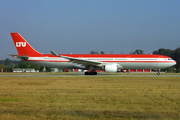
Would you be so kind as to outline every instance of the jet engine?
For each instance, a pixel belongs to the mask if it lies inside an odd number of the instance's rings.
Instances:
[[[109,72],[113,73],[117,72],[118,67],[117,64],[108,64],[104,66],[104,68],[105,72]]]

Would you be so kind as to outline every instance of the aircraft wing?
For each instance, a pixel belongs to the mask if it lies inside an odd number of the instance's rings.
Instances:
[[[20,59],[27,60],[28,58],[28,56],[27,55],[21,56],[15,54],[7,53],[7,55]]]
[[[91,66],[89,65],[98,66],[102,66],[102,62],[97,61],[93,61],[82,59],[70,57],[59,55],[53,51],[50,51],[52,55],[63,58],[70,60],[68,61],[71,62],[84,65],[85,66]]]

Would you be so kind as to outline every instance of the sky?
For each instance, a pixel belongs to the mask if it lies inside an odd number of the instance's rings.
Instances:
[[[107,54],[127,54],[138,49],[143,50],[145,54],[150,54],[154,51],[160,48],[170,49],[174,50],[178,47],[180,47],[180,0],[0,0],[0,60],[3,60],[7,58],[12,59],[6,53],[18,54],[10,35],[11,32],[18,32],[30,43],[33,48],[42,53],[50,54],[50,49],[60,54],[88,54],[92,51],[103,51]]]

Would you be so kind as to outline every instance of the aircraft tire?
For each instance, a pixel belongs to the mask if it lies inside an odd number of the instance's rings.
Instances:
[[[97,72],[85,72],[84,75],[97,75]]]
[[[90,75],[94,75],[94,72],[90,72]]]
[[[157,72],[157,75],[160,75],[160,72]]]
[[[90,75],[89,72],[85,72],[84,74],[86,75]]]

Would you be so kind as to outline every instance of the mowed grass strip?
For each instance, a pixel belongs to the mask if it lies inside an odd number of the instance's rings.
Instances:
[[[45,119],[83,119],[81,120],[90,119],[158,119],[180,119],[180,77],[159,77],[161,76],[153,77],[97,77],[93,76],[91,77],[0,77],[0,119],[7,120],[12,119],[14,120],[25,119],[29,120],[34,119],[44,120]]]

